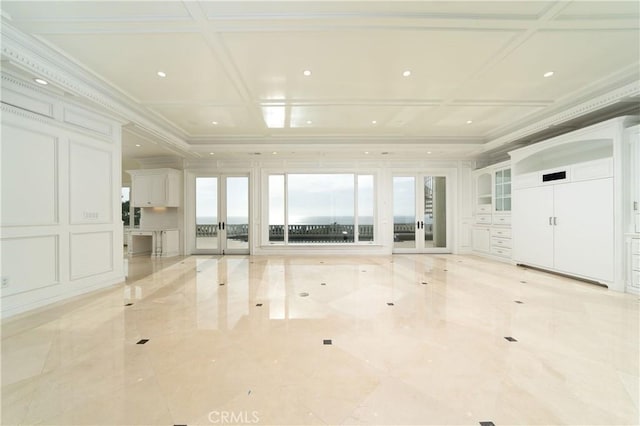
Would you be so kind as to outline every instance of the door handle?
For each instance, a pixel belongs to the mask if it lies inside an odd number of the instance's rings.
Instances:
[[[419,223],[421,224],[421,228],[424,229],[424,222],[422,221]]]
[[[420,229],[420,221],[417,221],[416,224],[416,229]]]
[[[221,226],[222,222],[219,222],[218,225],[218,229],[221,230],[222,228],[222,224]]]
[[[225,228],[225,224],[226,223],[222,222],[222,230],[226,229]]]

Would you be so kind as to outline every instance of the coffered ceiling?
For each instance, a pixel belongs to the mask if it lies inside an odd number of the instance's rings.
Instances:
[[[266,149],[319,152],[347,147],[360,151],[361,145],[386,151],[423,149],[444,156],[477,154],[492,148],[492,140],[510,141],[509,135],[618,89],[638,86],[640,58],[640,3],[636,1],[362,1],[358,2],[128,1],[1,1],[3,21],[34,37],[69,58],[156,124],[187,143],[182,150],[168,149],[162,139],[142,138],[139,132],[125,131],[125,156],[170,154],[204,156],[214,151],[222,155]],[[624,97],[624,92],[603,103],[637,102],[637,97]]]

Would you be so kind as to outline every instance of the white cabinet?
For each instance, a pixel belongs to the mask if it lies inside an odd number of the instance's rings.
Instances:
[[[514,258],[517,262],[556,270],[560,272],[582,276],[594,280],[608,282],[613,281],[613,178],[607,178],[522,189],[516,191],[514,203],[514,233],[516,237],[514,248]]]
[[[626,170],[630,155],[625,147],[625,129],[637,122],[637,117],[618,117],[510,152],[512,172],[513,204],[512,220],[513,240],[513,260],[518,263],[547,269],[551,271],[599,282],[616,291],[624,291],[627,275],[626,263],[625,232],[630,232],[630,206],[625,200],[629,199],[626,187],[629,179]]]
[[[145,169],[141,170],[132,170],[128,172],[132,175],[132,198],[134,207],[178,207],[180,204],[180,171],[172,169]]]
[[[475,211],[475,226],[473,230],[473,250],[478,253],[505,259],[511,258],[511,235],[510,231],[511,217],[511,170],[508,163],[503,162],[474,171],[476,204]]]
[[[476,226],[472,228],[472,246],[474,251],[482,253],[489,253],[491,248],[491,227],[482,227]]]

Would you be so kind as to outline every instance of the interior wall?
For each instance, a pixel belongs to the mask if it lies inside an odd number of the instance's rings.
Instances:
[[[120,209],[121,165],[121,128],[119,122],[64,100],[55,93],[46,91],[30,83],[2,73],[2,138],[0,144],[2,174],[0,259],[2,279],[2,317],[8,316],[46,304],[123,281],[123,233]]]

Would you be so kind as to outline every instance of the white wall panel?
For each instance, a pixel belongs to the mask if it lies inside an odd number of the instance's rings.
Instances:
[[[2,276],[3,282],[2,297],[17,294],[57,284],[59,283],[58,262],[59,257],[58,248],[58,237],[54,235],[46,235],[36,237],[14,238],[3,239],[1,243],[2,267]]]
[[[69,149],[70,187],[70,224],[97,223],[106,223],[112,221],[112,188],[113,184],[112,167],[112,153],[71,141]]]
[[[110,137],[113,133],[113,129],[112,125],[105,121],[98,118],[91,114],[67,107],[64,110],[64,122],[75,125]]]
[[[70,236],[70,268],[71,280],[75,280],[87,277],[112,271],[114,266],[113,257],[113,234],[110,230],[105,232],[73,233]]]
[[[42,225],[57,223],[57,194],[58,172],[57,166],[58,138],[54,135],[10,125],[4,125],[2,129],[1,149],[2,155],[2,226]]]
[[[7,88],[3,88],[2,93],[2,102],[8,104],[40,114],[45,116],[52,117],[54,113],[54,107],[52,103],[45,99],[40,99],[26,95],[17,91],[11,90]]]

